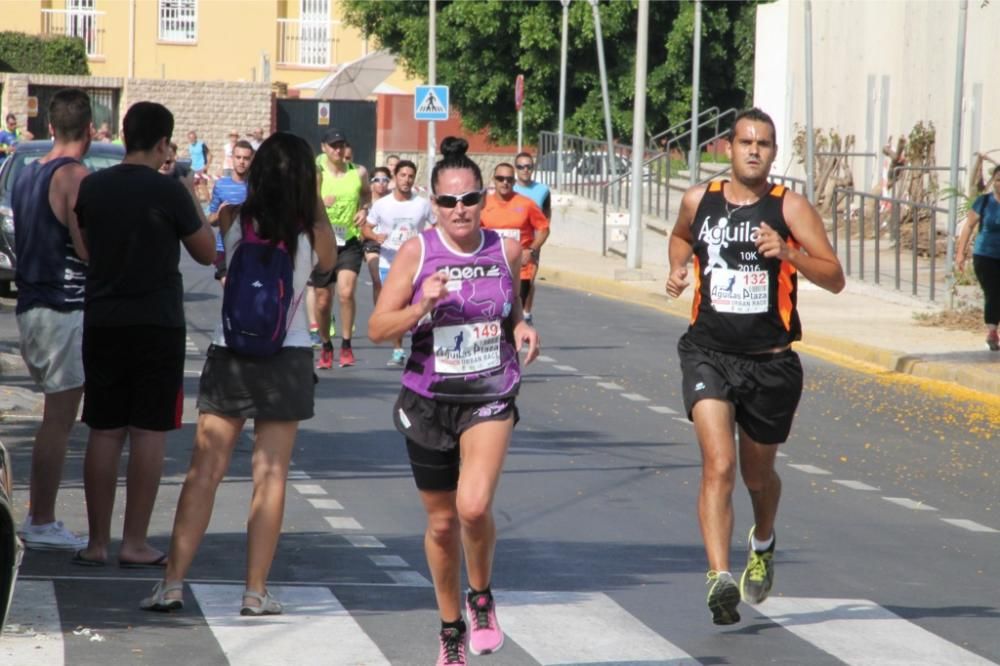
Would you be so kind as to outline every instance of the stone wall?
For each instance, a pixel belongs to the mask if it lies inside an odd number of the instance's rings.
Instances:
[[[181,157],[187,157],[187,131],[194,129],[213,154],[211,171],[217,175],[222,169],[222,151],[229,130],[235,129],[242,135],[248,134],[253,128],[263,127],[266,135],[271,133],[273,109],[270,83],[256,83],[216,81],[184,81],[160,79],[126,79],[110,77],[67,76],[10,73],[1,73],[0,79],[3,89],[0,105],[4,113],[13,112],[17,115],[19,127],[27,126],[28,85],[39,85],[118,89],[120,93],[119,118],[123,118],[129,106],[138,101],[154,101],[165,105],[173,112],[175,119],[174,141],[179,145]]]
[[[272,121],[271,87],[269,83],[258,83],[215,81],[179,81],[160,79],[134,79],[127,82],[122,97],[122,117],[130,104],[140,101],[154,101],[165,105],[175,114],[174,142],[178,144],[181,157],[188,157],[188,130],[196,131],[200,140],[204,141],[212,154],[210,172],[218,176],[222,169],[223,149],[229,130],[236,129],[242,137],[257,127],[264,127],[265,136],[271,133]]]

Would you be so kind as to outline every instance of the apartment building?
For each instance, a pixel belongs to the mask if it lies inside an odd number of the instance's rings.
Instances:
[[[3,0],[3,29],[34,34],[56,34],[82,37],[86,46],[91,74],[98,77],[243,82],[283,82],[306,98],[312,94],[309,82],[323,77],[340,65],[368,54],[371,42],[340,19],[340,3],[335,0]],[[416,82],[409,81],[400,68],[386,79],[387,86],[411,93]]]

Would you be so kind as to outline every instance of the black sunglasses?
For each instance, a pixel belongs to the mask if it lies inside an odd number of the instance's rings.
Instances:
[[[466,207],[474,206],[480,203],[485,191],[479,190],[477,191],[472,191],[457,195],[440,194],[435,196],[435,201],[439,207],[450,209],[456,207],[458,203],[462,203]]]
[[[494,176],[494,180],[498,182],[507,183],[514,183],[516,179],[512,176]]]
[[[516,167],[517,170],[530,170],[534,168],[534,164],[517,164]]]

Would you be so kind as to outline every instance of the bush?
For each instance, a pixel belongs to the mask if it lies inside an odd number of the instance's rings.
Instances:
[[[82,38],[62,36],[38,36],[15,32],[0,32],[0,72],[21,72],[43,74],[74,75],[90,75],[85,45]]]

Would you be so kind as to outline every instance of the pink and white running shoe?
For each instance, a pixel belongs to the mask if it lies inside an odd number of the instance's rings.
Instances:
[[[498,624],[493,596],[490,592],[480,593],[474,593],[470,591],[467,597],[466,604],[470,627],[470,649],[473,654],[478,655],[493,653],[502,647],[504,640],[504,635]]]

